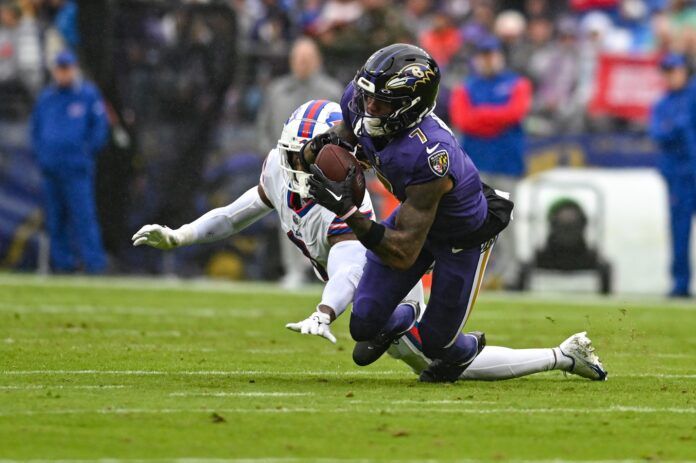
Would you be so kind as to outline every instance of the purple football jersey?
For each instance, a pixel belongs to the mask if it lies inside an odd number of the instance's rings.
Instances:
[[[355,126],[362,123],[357,116],[348,109],[348,105],[355,94],[352,81],[346,89],[341,101],[344,123],[356,133],[363,150],[382,183],[402,202],[406,199],[406,188],[411,185],[416,185],[436,180],[449,175],[454,181],[454,188],[442,197],[429,236],[434,239],[455,242],[477,229],[484,223],[487,213],[487,202],[483,193],[478,171],[471,160],[462,149],[447,125],[433,114],[426,117],[420,124],[403,132],[379,149],[370,137],[362,133],[361,128]]]

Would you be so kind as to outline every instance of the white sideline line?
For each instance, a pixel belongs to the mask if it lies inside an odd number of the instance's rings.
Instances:
[[[5,370],[0,372],[0,375],[17,376],[44,375],[112,375],[135,376],[239,376],[258,375],[281,376],[332,376],[336,377],[347,376],[395,376],[412,377],[407,370],[350,370],[344,371],[322,370],[290,371],[255,370],[233,370],[229,371],[219,370],[199,370],[177,371],[145,370]],[[609,378],[652,378],[675,379],[696,379],[696,374],[647,373],[643,374],[618,374],[614,375],[610,373]]]
[[[135,414],[223,413],[238,414],[248,414],[319,413],[323,414],[334,413],[368,413],[372,414],[395,413],[432,413],[455,414],[487,415],[498,414],[597,414],[620,413],[659,414],[669,413],[674,414],[696,414],[696,408],[660,407],[614,406],[606,408],[516,408],[512,407],[480,409],[427,408],[423,407],[409,408],[400,408],[378,407],[374,406],[363,410],[354,408],[329,408],[325,409],[301,407],[293,408],[282,407],[266,408],[166,408],[157,409],[137,408],[79,409],[45,410],[34,410],[0,411],[0,417],[48,415],[68,415],[91,414],[112,415]]]
[[[173,392],[168,395],[174,397],[253,397],[285,397],[306,396],[315,395],[311,392]]]

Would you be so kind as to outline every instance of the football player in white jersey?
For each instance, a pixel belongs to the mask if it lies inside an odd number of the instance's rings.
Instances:
[[[161,225],[145,225],[133,237],[134,246],[147,245],[164,250],[192,244],[217,241],[237,233],[274,210],[277,214],[283,231],[311,262],[318,277],[326,283],[321,300],[314,313],[301,322],[287,324],[289,329],[303,333],[322,336],[332,342],[337,342],[328,325],[351,303],[365,263],[365,249],[345,223],[333,213],[315,204],[309,196],[308,173],[304,172],[298,159],[300,148],[315,135],[326,132],[334,123],[342,120],[341,109],[337,103],[326,100],[312,100],[298,107],[285,123],[277,147],[270,151],[264,163],[259,185],[250,189],[239,198],[227,206],[210,211],[191,223],[174,230]],[[422,287],[419,283],[406,299],[407,310],[417,311],[424,305]],[[374,219],[370,196],[367,191],[359,211]]]
[[[313,137],[327,131],[334,123],[343,120],[339,104],[325,100],[312,100],[299,107],[287,120],[276,148],[270,151],[265,161],[259,184],[227,206],[210,211],[191,223],[176,229],[154,224],[143,226],[132,238],[134,246],[146,245],[163,250],[199,243],[206,243],[224,239],[240,231],[274,210],[278,215],[282,229],[312,263],[318,277],[326,283],[320,303],[307,319],[285,325],[289,329],[302,333],[321,336],[335,344],[336,340],[329,326],[351,303],[365,264],[365,249],[344,221],[325,208],[316,206],[309,194],[309,173],[304,171],[299,159],[300,148]],[[542,349],[510,349],[493,346],[486,346],[463,375],[463,379],[506,379],[554,369],[564,370],[592,379],[604,379],[606,375],[585,334],[580,333],[572,336],[558,347]],[[419,349],[417,327],[413,326],[388,350],[392,357],[403,360],[418,373],[430,362]],[[406,297],[397,310],[414,310],[418,319],[420,312],[425,306],[422,286],[420,282]],[[359,211],[374,218],[370,195],[367,191]]]

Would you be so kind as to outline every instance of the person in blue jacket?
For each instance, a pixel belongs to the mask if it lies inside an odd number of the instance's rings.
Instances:
[[[514,194],[518,182],[525,172],[524,158],[525,138],[522,122],[530,110],[532,99],[532,87],[529,80],[507,68],[499,39],[491,36],[482,38],[476,45],[474,60],[474,74],[453,89],[450,99],[450,121],[462,134],[461,145],[479,170],[483,181],[492,187]],[[515,289],[518,276],[517,262],[512,227],[500,235],[497,242],[497,255],[492,262],[489,274],[493,279],[490,283],[500,280],[503,286]]]
[[[106,266],[106,258],[101,239],[95,202],[95,158],[108,140],[109,125],[101,95],[95,85],[80,78],[76,58],[70,51],[64,51],[57,55],[52,70],[54,82],[43,90],[36,103],[31,118],[31,140],[38,164],[43,174],[46,199],[46,224],[50,238],[50,253],[52,270],[59,272],[73,272],[82,267],[87,273],[102,273]]]
[[[667,86],[666,92],[652,109],[649,130],[651,136],[659,146],[661,153],[658,166],[668,186],[671,231],[672,239],[672,261],[671,270],[673,285],[670,295],[674,297],[688,297],[690,276],[689,247],[692,217],[696,211],[696,145],[694,141],[693,117],[690,113],[690,107],[693,103],[696,90],[688,85],[688,69],[684,56],[677,54],[667,54],[660,63]]]

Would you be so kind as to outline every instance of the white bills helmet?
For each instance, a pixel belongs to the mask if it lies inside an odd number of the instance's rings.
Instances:
[[[277,146],[280,156],[281,168],[288,177],[290,190],[297,193],[303,198],[310,198],[308,180],[311,174],[300,170],[295,170],[292,161],[299,152],[301,147],[312,138],[317,135],[325,132],[336,123],[342,120],[342,113],[339,104],[326,100],[312,100],[305,103],[295,110],[286,122]]]

